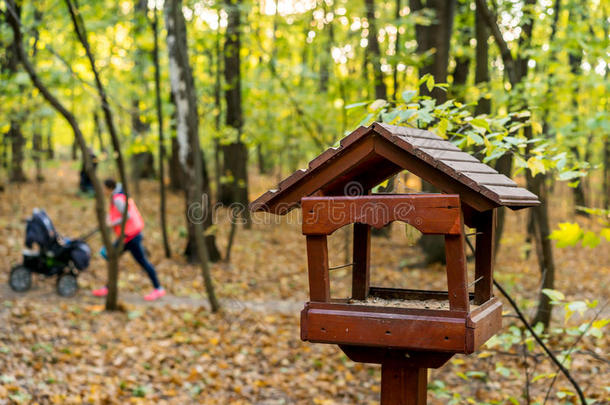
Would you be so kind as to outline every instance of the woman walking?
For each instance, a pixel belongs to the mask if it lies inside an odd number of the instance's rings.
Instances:
[[[165,295],[165,291],[160,284],[154,267],[148,260],[142,244],[142,231],[144,227],[144,221],[132,199],[127,200],[127,198],[120,183],[111,178],[104,180],[104,189],[106,196],[110,199],[109,213],[107,223],[112,227],[118,238],[121,233],[121,224],[123,215],[127,209],[127,217],[124,232],[124,247],[122,252],[129,251],[138,264],[142,267],[149,277],[154,288],[153,291],[144,297],[145,300],[150,301],[157,300]],[[106,296],[109,292],[106,286],[93,291],[93,295],[100,297]],[[107,260],[106,249],[102,248],[101,254]],[[117,239],[115,246],[119,243]]]

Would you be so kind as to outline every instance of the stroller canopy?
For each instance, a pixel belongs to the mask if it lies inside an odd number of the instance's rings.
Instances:
[[[35,243],[39,245],[41,249],[47,250],[50,249],[57,243],[58,235],[52,222],[44,210],[36,208],[33,211],[32,216],[27,221],[26,230],[25,245],[30,249]]]

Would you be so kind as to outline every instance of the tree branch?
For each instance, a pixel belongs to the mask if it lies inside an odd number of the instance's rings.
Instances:
[[[504,295],[511,305],[524,325],[532,335],[536,341],[543,349],[548,356],[558,367],[570,382],[577,392],[579,398],[582,405],[587,405],[587,403],[581,388],[568,371],[536,333],[519,308],[514,300],[498,282],[494,278],[493,282],[495,287]]]
[[[507,75],[512,86],[516,85],[520,80],[516,67],[514,59],[507,43],[504,39],[497,22],[497,18],[489,9],[485,0],[476,0],[477,7],[479,8],[484,19],[489,28],[500,51]]]
[[[95,201],[96,215],[104,245],[108,250],[112,248],[112,243],[109,232],[105,225],[106,216],[105,212],[102,187],[96,174],[94,169],[92,160],[89,154],[85,139],[81,130],[73,114],[65,108],[62,104],[49,90],[40,79],[23,48],[23,38],[21,28],[21,22],[19,16],[16,11],[14,0],[4,0],[7,7],[6,14],[7,20],[13,31],[15,47],[17,55],[33,84],[38,90],[46,101],[61,115],[64,117],[72,129],[77,143],[81,151],[83,158],[85,171],[91,180],[95,191]],[[112,265],[116,266],[116,262],[108,261],[108,266],[109,272]]]

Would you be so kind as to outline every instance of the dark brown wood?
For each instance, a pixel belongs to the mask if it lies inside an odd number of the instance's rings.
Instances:
[[[426,234],[459,234],[461,230],[459,196],[455,195],[427,194],[407,195],[377,195],[354,197],[304,197],[301,201],[303,211],[303,233],[307,235],[323,234],[327,235],[348,224],[358,222],[380,228],[395,220],[401,221],[409,224]]]
[[[403,367],[434,368],[439,368],[455,355],[449,352],[413,351],[388,348],[347,345],[338,345],[350,360],[357,362],[377,364],[382,364],[389,359],[393,359],[400,362]]]
[[[264,194],[251,204],[251,210],[272,212],[278,214],[284,214],[297,206],[301,197],[313,194],[317,188],[322,188],[330,195],[340,195],[344,185],[352,181],[366,181],[366,188],[375,185],[403,169],[409,170],[447,193],[458,193],[466,203],[479,211],[483,211],[504,205],[516,209],[539,204],[537,197],[512,181],[449,142],[428,131],[379,123],[375,123],[367,128],[361,127],[343,139],[338,148],[330,148],[310,162],[307,170],[299,170],[281,182],[277,190],[272,190]],[[354,152],[355,148],[361,150],[368,140],[375,139],[375,150],[364,155]],[[387,155],[390,145],[396,148],[391,155]],[[380,145],[385,142],[385,149]]]
[[[381,381],[381,405],[427,405],[427,368],[405,367],[398,363],[389,361],[382,364]]]
[[[360,223],[355,223],[353,233],[353,257],[352,280],[352,297],[355,299],[365,300],[369,292],[370,276],[369,272],[370,262],[370,242],[371,230],[369,225]]]
[[[459,194],[462,201],[479,211],[483,211],[491,209],[498,205],[485,198],[481,198],[480,192],[475,191],[433,167],[433,166],[410,154],[405,154],[403,150],[399,147],[382,140],[377,139],[375,145],[375,152],[419,177],[427,181],[444,192],[448,193]]]
[[[494,252],[494,232],[495,226],[496,210],[483,212],[478,214],[476,230],[477,230],[475,256],[475,275],[474,279],[478,280],[475,285],[475,294],[474,303],[478,305],[490,299],[493,294],[493,274]]]
[[[307,236],[307,251],[309,275],[310,297],[311,301],[328,302],[330,299],[330,286],[328,264],[327,236]]]
[[[302,176],[301,180],[298,180],[291,186],[284,189],[274,190],[270,190],[253,202],[250,206],[252,210],[259,211],[265,211],[283,215],[298,206],[302,197],[312,195],[334,179],[351,170],[360,166],[365,162],[374,156],[373,138],[365,138],[351,145],[349,149],[343,150],[338,149],[333,153],[343,152],[342,159],[331,159],[332,155],[328,157],[330,161],[314,170],[307,169],[307,175],[303,176],[300,171],[293,174],[293,176]]]
[[[443,351],[457,353],[465,353],[467,349],[465,345],[466,326],[465,313],[455,317],[442,316],[418,315],[403,314],[387,311],[383,308],[375,308],[376,311],[367,311],[356,308],[352,310],[343,310],[340,304],[326,303],[331,309],[320,309],[308,306],[304,309],[305,315],[301,318],[305,325],[303,339],[311,342],[398,348],[402,349]]]
[[[475,351],[502,328],[502,303],[494,297],[479,307],[469,315],[466,321],[467,328],[466,339],[466,353],[472,353]]]
[[[469,311],[469,306],[465,250],[464,236],[463,233],[459,235],[445,235],[445,246],[449,300],[451,310],[456,310]]]

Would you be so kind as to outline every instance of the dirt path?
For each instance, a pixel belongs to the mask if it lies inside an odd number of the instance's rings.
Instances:
[[[89,305],[103,305],[105,300],[91,296],[89,292],[81,288],[73,298],[63,298],[56,293],[52,279],[45,282],[34,283],[31,290],[25,293],[16,293],[6,284],[0,284],[0,300],[31,300],[48,303],[64,303],[68,304],[75,303]],[[264,313],[298,314],[303,307],[303,302],[281,300],[263,301],[245,301],[233,298],[221,299],[221,304],[224,309],[237,312],[246,309]],[[209,309],[209,302],[204,296],[199,297],[167,295],[161,299],[154,302],[145,301],[141,295],[128,292],[120,293],[120,301],[131,306],[186,307],[198,308],[202,307]]]

